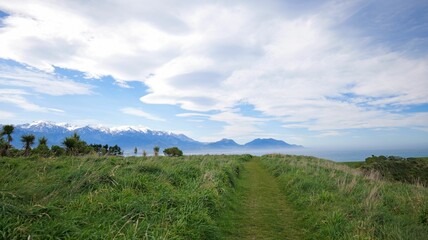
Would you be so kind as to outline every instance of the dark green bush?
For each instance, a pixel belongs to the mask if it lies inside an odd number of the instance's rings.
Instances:
[[[165,156],[174,157],[182,156],[183,154],[183,153],[180,149],[176,147],[171,147],[173,148],[168,148],[164,149],[163,154],[164,152]]]

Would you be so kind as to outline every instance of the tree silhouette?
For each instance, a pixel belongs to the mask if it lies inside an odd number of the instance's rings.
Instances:
[[[3,126],[2,135],[7,135],[7,149],[11,147],[11,142],[13,141],[12,134],[14,131],[14,126],[12,125],[5,125]]]
[[[3,138],[3,136],[0,136],[0,156],[4,156],[6,155],[7,143]]]
[[[108,151],[109,153],[109,155],[114,155],[116,156],[121,155],[124,153],[120,150],[122,149],[117,145],[113,145],[115,146],[110,146]]]
[[[74,132],[72,137],[78,141],[80,141],[80,136],[76,133],[78,132]]]
[[[176,147],[171,147],[173,148],[168,148],[164,149],[163,153],[167,156],[171,157],[175,157],[182,156],[183,154],[183,153],[180,149]]]
[[[21,137],[21,142],[24,143],[25,153],[26,156],[28,156],[31,149],[31,145],[35,144],[34,143],[35,137],[33,134],[27,134],[22,136]]]
[[[43,137],[38,139],[39,142],[39,146],[47,146],[47,138]]]
[[[64,138],[66,139],[61,143],[66,147],[66,152],[69,154],[74,155],[85,154],[89,152],[91,148],[89,148],[87,147],[87,143],[84,141],[80,140],[80,136],[75,132],[74,133],[71,137]]]
[[[62,143],[65,147],[67,152],[68,153],[72,155],[76,155],[78,152],[79,139],[80,139],[78,135],[76,133],[71,137],[66,137]]]
[[[158,146],[156,146],[152,149],[154,150],[154,154],[157,158],[160,148]]]
[[[39,144],[38,145],[36,149],[35,147],[35,153],[36,153],[43,156],[47,157],[49,154],[49,149],[47,145],[47,138],[45,137],[43,137],[38,139]]]

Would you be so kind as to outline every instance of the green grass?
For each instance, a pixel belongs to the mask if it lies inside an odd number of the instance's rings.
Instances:
[[[339,162],[337,163],[342,164],[352,168],[357,168],[361,167],[364,163],[364,161],[355,161],[353,162]]]
[[[300,239],[299,230],[296,225],[294,219],[294,213],[288,205],[286,200],[276,180],[260,164],[257,156],[251,161],[245,163],[244,168],[237,182],[237,187],[235,192],[229,196],[229,205],[226,212],[225,210],[219,220],[222,229],[225,234],[226,239]]]
[[[423,185],[428,186],[428,158],[407,158],[395,157],[373,156],[368,158],[360,168],[366,172],[374,171],[379,172],[383,179],[391,181],[398,181],[408,183],[414,183]]]
[[[233,189],[238,174],[246,156],[189,156],[191,157],[172,158],[160,157],[156,158],[114,157],[103,158],[93,157],[65,157],[50,159],[24,158],[0,158],[0,239],[37,239],[218,239],[222,236],[215,220],[224,204],[224,196]]]
[[[298,156],[268,155],[261,158],[262,162],[277,179],[288,201],[298,215],[298,221],[303,233],[303,239],[410,239],[414,240],[421,239],[427,239],[428,233],[428,189],[422,186],[395,182],[388,182],[380,180],[377,174],[373,172],[368,175],[364,175],[359,170],[350,168],[344,165],[311,157]]]
[[[262,157],[217,155],[213,156],[190,156],[174,158],[160,157],[141,158],[137,157],[66,157],[42,159],[36,158],[0,158],[0,239],[305,239],[425,239],[428,234],[428,188],[419,185],[381,180],[378,173],[373,171],[364,173],[359,169],[317,158],[301,156],[267,155]]]

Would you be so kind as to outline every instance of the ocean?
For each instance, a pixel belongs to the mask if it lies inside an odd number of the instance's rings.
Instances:
[[[250,154],[254,155],[259,156],[266,154],[276,153],[283,154],[300,155],[313,156],[338,162],[360,161],[364,161],[368,157],[375,155],[410,157],[428,157],[428,148],[422,149],[357,149],[359,150],[352,149],[342,150],[324,149],[304,148],[299,149],[284,149],[242,150],[230,150],[232,151],[224,150],[208,150],[189,152],[184,152],[185,155],[214,154]]]

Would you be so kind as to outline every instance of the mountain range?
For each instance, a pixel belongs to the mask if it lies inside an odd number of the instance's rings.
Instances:
[[[169,132],[151,130],[143,127],[125,126],[109,128],[101,126],[85,126],[81,127],[68,124],[57,123],[41,121],[26,124],[14,125],[15,129],[12,136],[14,140],[12,143],[16,148],[21,148],[22,144],[19,140],[21,135],[28,134],[34,134],[36,138],[45,137],[48,139],[48,145],[60,145],[65,138],[70,136],[75,132],[80,135],[80,138],[88,143],[115,145],[116,144],[126,151],[131,151],[136,147],[142,151],[142,149],[149,151],[155,146],[159,146],[161,149],[174,146],[178,147],[184,150],[198,151],[223,150],[267,149],[301,148],[302,146],[287,143],[283,141],[270,138],[261,139],[259,138],[242,145],[237,143],[231,139],[225,139],[215,142],[200,142],[188,137],[183,134],[177,134]]]

